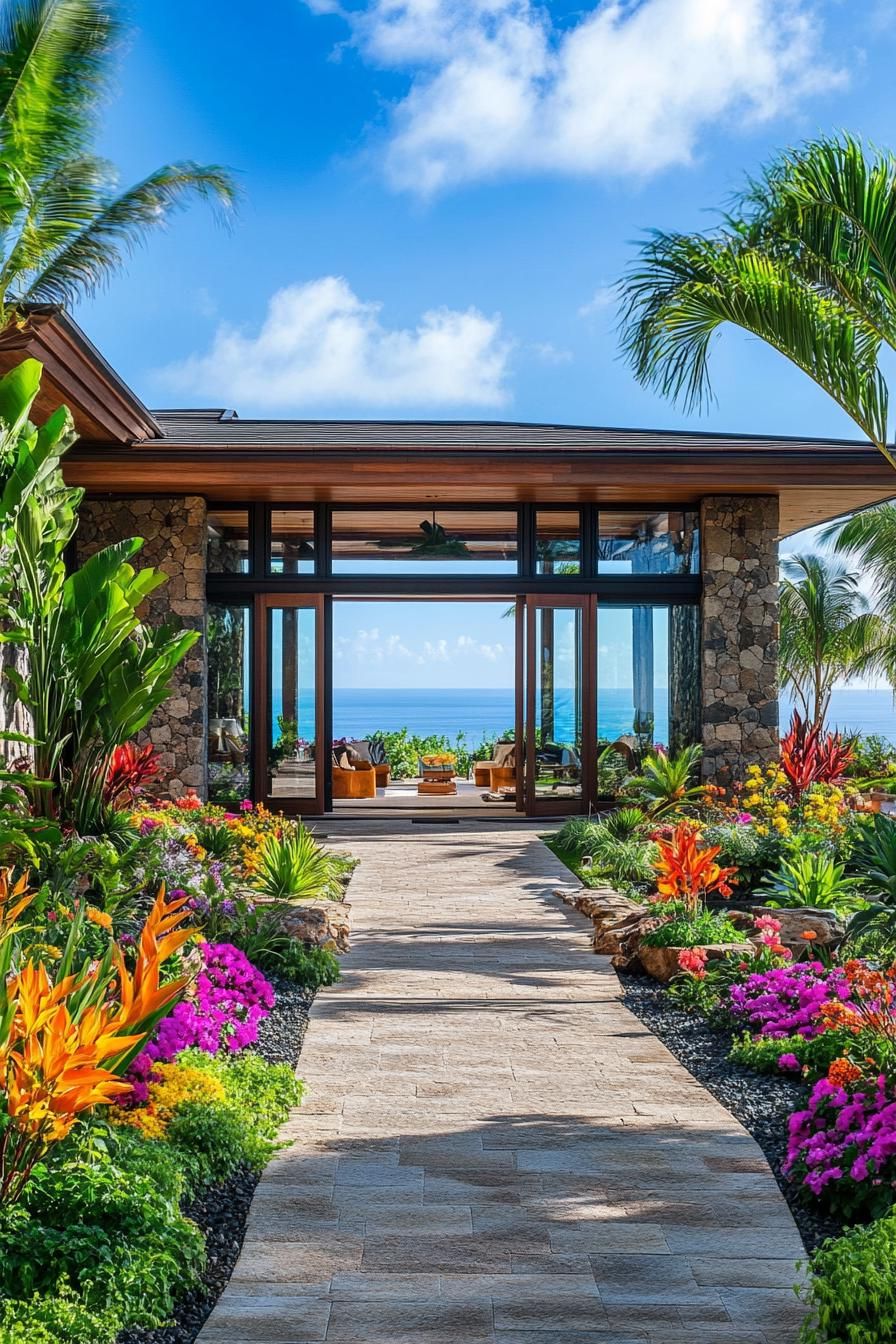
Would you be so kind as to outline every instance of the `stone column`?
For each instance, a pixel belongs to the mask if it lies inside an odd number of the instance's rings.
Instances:
[[[202,636],[177,668],[172,679],[172,691],[139,738],[152,741],[160,756],[166,791],[175,798],[191,787],[204,797],[206,790],[207,681],[204,631],[206,604],[206,502],[198,496],[166,496],[162,497],[104,498],[85,499],[80,509],[76,542],[79,561],[112,542],[134,536],[142,537],[145,544],[134,560],[135,567],[152,566],[168,574],[168,581],[147,599],[144,617],[152,625],[167,621],[202,632]]]
[[[776,496],[713,496],[701,501],[701,541],[704,582],[702,629],[703,770],[705,779],[725,785],[742,778],[746,766],[752,762],[765,763],[776,757],[778,740],[778,500]]]

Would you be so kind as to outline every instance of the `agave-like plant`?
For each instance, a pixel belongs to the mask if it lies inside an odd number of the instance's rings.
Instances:
[[[310,830],[300,824],[281,833],[273,832],[266,836],[258,866],[252,878],[253,886],[263,895],[275,900],[308,900],[329,896],[335,891],[336,883],[333,863],[330,856],[315,840]]]
[[[783,860],[779,868],[754,895],[768,906],[784,908],[808,908],[847,913],[864,904],[856,880],[846,875],[845,866],[837,862],[828,854],[818,851],[798,851],[788,859]]]
[[[699,745],[693,744],[672,755],[666,755],[660,752],[649,752],[642,762],[641,773],[630,780],[625,789],[652,818],[656,819],[668,812],[697,801],[702,796],[703,786],[694,778],[703,752]]]

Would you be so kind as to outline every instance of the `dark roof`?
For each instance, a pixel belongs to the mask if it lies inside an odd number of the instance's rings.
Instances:
[[[354,449],[384,448],[489,449],[612,451],[648,451],[781,453],[858,452],[867,454],[873,446],[863,441],[791,437],[491,421],[388,421],[241,419],[233,411],[213,410],[155,410],[153,414],[165,437],[155,445],[162,448],[167,443],[186,446],[224,448],[331,448]]]

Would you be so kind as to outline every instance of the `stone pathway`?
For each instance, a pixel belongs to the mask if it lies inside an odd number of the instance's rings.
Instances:
[[[802,1249],[792,1218],[759,1149],[741,1127],[622,1005],[615,973],[588,945],[588,924],[549,893],[570,877],[529,826],[475,823],[439,828],[392,823],[328,828],[362,860],[350,887],[355,935],[341,984],[317,998],[300,1066],[310,1097],[284,1131],[290,1145],[269,1166],[255,1196],[242,1254],[229,1286],[199,1337],[203,1344],[581,1344],[793,1344],[801,1315],[792,1290]]]

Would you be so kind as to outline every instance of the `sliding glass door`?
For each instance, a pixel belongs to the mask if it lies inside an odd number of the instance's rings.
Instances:
[[[527,813],[561,813],[581,811],[592,794],[594,763],[594,599],[588,595],[542,599],[540,595],[525,598],[525,629],[518,690],[518,706],[521,711],[523,750],[521,754],[522,796]]]
[[[284,812],[319,814],[324,810],[325,771],[329,757],[324,730],[325,720],[323,626],[323,599],[318,596],[262,594],[256,598],[256,703],[261,708],[261,721],[254,736],[257,779],[264,781],[263,793],[268,806]]]

